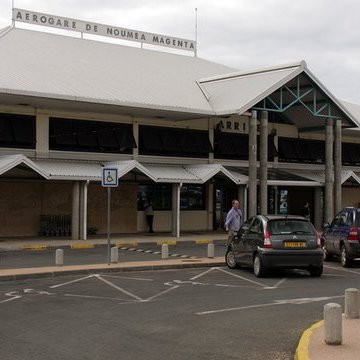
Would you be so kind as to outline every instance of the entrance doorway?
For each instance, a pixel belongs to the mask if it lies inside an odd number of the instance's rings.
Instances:
[[[213,222],[213,226],[214,230],[224,230],[224,225],[226,218],[227,213],[232,206],[232,200],[237,199],[238,195],[238,190],[237,186],[229,182],[223,181],[216,181],[214,188],[214,207]]]
[[[310,220],[313,221],[314,217],[314,189],[310,187],[279,187],[278,193],[278,197],[277,214],[304,215],[304,207],[307,201],[309,203],[310,213]]]

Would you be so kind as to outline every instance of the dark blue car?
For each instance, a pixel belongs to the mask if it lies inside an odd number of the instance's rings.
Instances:
[[[340,256],[341,264],[344,267],[351,267],[354,258],[360,257],[360,208],[348,207],[340,211],[335,217],[331,224],[324,224],[324,232],[322,238],[322,245],[324,253],[324,261],[330,261],[334,256]]]

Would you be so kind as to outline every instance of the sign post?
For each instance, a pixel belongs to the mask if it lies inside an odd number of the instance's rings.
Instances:
[[[111,168],[103,167],[102,170],[102,185],[103,187],[107,187],[107,219],[107,256],[108,264],[109,266],[111,262],[110,258],[111,256],[110,243],[110,225],[111,213],[110,209],[111,201],[111,187],[118,187],[119,182],[118,179],[118,169],[116,168]]]

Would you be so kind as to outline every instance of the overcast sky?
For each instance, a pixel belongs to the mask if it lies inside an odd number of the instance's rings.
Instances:
[[[61,16],[144,31],[191,39],[195,39],[195,8],[198,8],[198,57],[239,69],[255,68],[305,60],[309,68],[322,83],[338,98],[360,104],[360,0],[176,0],[14,0],[14,7]],[[0,28],[11,24],[12,0],[0,0]],[[43,26],[38,30],[45,31]]]

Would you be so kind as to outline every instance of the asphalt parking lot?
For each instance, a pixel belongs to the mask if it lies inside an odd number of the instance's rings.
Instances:
[[[105,273],[32,279],[17,281],[5,281],[0,283],[0,301],[2,358],[7,359],[110,359],[261,359],[292,359],[299,339],[304,329],[322,318],[323,305],[329,302],[337,302],[343,305],[344,289],[351,287],[360,288],[360,267],[345,269],[335,262],[327,264],[322,278],[311,278],[306,271],[293,271],[274,273],[263,279],[256,279],[250,269],[230,270],[224,267],[137,272]]]

